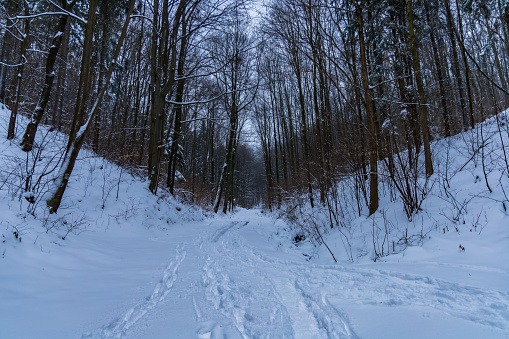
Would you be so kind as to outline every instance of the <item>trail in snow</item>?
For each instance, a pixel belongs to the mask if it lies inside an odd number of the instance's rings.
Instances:
[[[465,134],[436,144],[434,155],[449,155],[464,171],[449,171],[451,187],[446,190],[453,200],[443,203],[441,188],[424,200],[421,231],[444,229],[418,246],[408,247],[401,253],[382,258],[376,263],[368,262],[369,234],[365,227],[377,218],[357,217],[351,220],[352,244],[359,254],[355,264],[345,263],[331,264],[306,240],[297,248],[287,227],[256,210],[242,210],[236,214],[203,221],[193,208],[182,208],[183,204],[152,196],[142,182],[124,177],[124,171],[86,152],[72,178],[67,202],[68,214],[43,219],[46,230],[41,230],[40,219],[33,219],[22,196],[16,197],[19,187],[15,178],[23,178],[26,154],[6,141],[0,144],[0,163],[5,171],[0,199],[1,207],[0,338],[203,338],[462,338],[509,338],[509,268],[507,195],[499,189],[508,185],[504,164],[498,168],[498,133],[486,139],[487,181],[500,186],[492,194],[485,191],[476,158],[470,158],[470,142],[460,143]],[[383,205],[394,235],[408,226],[419,227],[414,221],[410,226],[400,207],[392,199]],[[63,240],[59,235],[79,214],[90,224],[89,232]],[[332,232],[326,237],[334,252],[341,251],[343,244]],[[46,145],[46,150],[66,147],[62,135],[47,133],[59,143]],[[8,121],[8,112],[0,109],[0,121]],[[38,172],[51,162],[41,157]],[[117,190],[117,198],[107,197],[114,186]],[[492,133],[498,127],[492,122]],[[464,249],[458,253],[458,244]]]
[[[505,331],[509,331],[509,293],[498,291],[487,290],[421,275],[401,273],[337,265],[333,266],[305,265],[288,261],[282,261],[277,258],[271,258],[261,255],[251,248],[246,248],[260,261],[273,266],[286,268],[296,279],[295,286],[307,300],[308,307],[313,310],[319,304],[328,305],[320,291],[327,291],[339,299],[360,304],[388,306],[428,306],[446,312],[451,315],[485,325],[499,328]],[[469,266],[470,269],[478,269],[482,272],[490,269],[482,267]],[[351,333],[344,322],[346,333]]]
[[[217,309],[235,320],[238,328],[245,338],[260,337],[278,337],[315,338],[355,338],[359,337],[342,305],[372,306],[382,308],[420,308],[425,315],[427,311],[439,312],[480,325],[497,329],[509,334],[509,293],[483,289],[416,274],[405,274],[383,270],[359,268],[354,266],[320,266],[271,256],[256,248],[252,242],[241,233],[249,223],[238,221],[217,230],[212,236],[207,250],[210,255],[204,267],[204,279],[207,283],[207,293]],[[274,316],[279,307],[282,321],[275,323],[265,319],[252,320],[258,314]],[[259,323],[265,324],[264,332],[255,331]],[[289,322],[292,327],[285,327]]]
[[[330,295],[338,299],[363,305],[396,306],[409,306],[428,307],[445,312],[455,317],[462,318],[476,323],[499,328],[505,331],[509,331],[509,310],[508,306],[509,294],[501,292],[486,290],[423,276],[380,271],[331,270],[317,274],[321,269],[304,269],[304,273],[298,277],[300,282],[297,287],[309,298],[317,302],[325,297],[319,291],[328,290]]]
[[[319,299],[315,298],[309,294],[308,289],[302,287],[298,280],[296,280],[295,285],[296,289],[301,292],[302,297],[304,297],[306,305],[315,318],[320,327],[326,332],[328,338],[358,338],[354,331],[351,328],[348,320],[345,314],[334,307],[329,303],[327,297],[323,296]]]
[[[82,337],[119,338],[131,338],[130,330],[137,326],[141,317],[150,317],[151,312],[156,312],[164,298],[189,298],[195,317],[195,338],[360,338],[359,328],[349,314],[351,308],[383,310],[416,310],[427,317],[429,313],[448,316],[466,322],[483,333],[483,328],[488,329],[498,337],[509,335],[509,293],[479,288],[422,275],[358,267],[350,265],[316,265],[295,259],[284,260],[284,256],[265,251],[263,238],[268,236],[258,227],[270,220],[253,212],[245,212],[243,219],[214,221],[197,237],[191,233],[186,243],[177,247],[175,259],[168,265],[154,291],[146,300],[132,307],[121,317],[100,329],[97,333],[87,334]],[[183,271],[187,272],[177,275],[177,270]]]
[[[287,310],[276,290],[264,273],[262,267],[256,266],[250,261],[241,256],[236,256],[232,251],[236,251],[242,244],[237,241],[238,238],[234,236],[235,232],[249,225],[249,220],[232,222],[220,228],[209,236],[205,236],[200,243],[201,250],[207,253],[207,258],[203,266],[202,280],[207,300],[213,305],[215,309],[231,320],[242,337],[247,338],[258,338],[269,337],[294,338],[292,323]]]
[[[120,338],[124,337],[129,329],[134,325],[151,310],[157,307],[159,303],[163,301],[171,290],[177,278],[177,271],[180,266],[186,257],[186,252],[181,244],[177,249],[175,259],[168,264],[163,273],[163,275],[160,281],[156,286],[152,294],[143,301],[130,309],[126,313],[122,318],[116,319],[108,325],[105,326],[96,333],[83,334],[82,338]]]
[[[206,284],[208,297],[214,304],[216,308],[234,320],[239,332],[246,338],[319,338],[323,337],[340,338],[357,338],[344,318],[336,317],[336,324],[324,310],[319,307],[311,307],[311,300],[298,289],[294,281],[297,274],[289,269],[284,263],[277,264],[260,261],[258,257],[253,254],[253,249],[245,238],[238,232],[248,225],[250,221],[237,221],[216,231],[210,239],[210,243],[215,245],[208,248],[209,257],[204,267],[204,280]]]

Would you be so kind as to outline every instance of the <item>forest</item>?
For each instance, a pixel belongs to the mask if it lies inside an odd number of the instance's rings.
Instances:
[[[466,131],[509,106],[507,86],[509,79],[509,5],[506,0],[327,0],[153,0],[1,0],[0,5],[0,100],[11,112],[6,139],[16,139],[34,162],[48,156],[59,160],[57,167],[48,168],[36,179],[27,168],[23,188],[28,201],[50,193],[45,202],[52,213],[57,212],[81,148],[87,148],[125,168],[133,175],[144,178],[153,194],[168,194],[217,212],[240,207],[264,206],[271,211],[292,205],[325,206],[337,222],[342,193],[356,198],[351,210],[372,215],[379,207],[379,189],[385,189],[400,197],[409,220],[418,211],[429,189],[428,178],[435,172],[430,143]],[[68,136],[67,148],[49,152],[36,139],[41,123]],[[473,154],[483,151],[483,143],[472,143]],[[28,124],[20,124],[19,116],[28,117]]]
[[[0,338],[303,338],[423,338],[509,338],[509,0],[0,0]]]

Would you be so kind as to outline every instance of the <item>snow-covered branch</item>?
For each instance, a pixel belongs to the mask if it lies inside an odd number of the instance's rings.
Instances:
[[[29,15],[28,16],[22,15],[11,18],[9,19],[11,20],[26,19],[30,19],[51,15],[68,15],[73,18],[85,24],[86,24],[86,20],[70,12],[66,11],[61,11],[63,12],[46,12]]]

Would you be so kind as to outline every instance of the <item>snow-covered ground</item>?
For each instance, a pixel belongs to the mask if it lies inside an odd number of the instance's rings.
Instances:
[[[503,156],[495,150],[501,141],[493,119],[485,125],[486,156],[493,157],[488,164],[488,177],[493,193],[487,191],[481,166],[475,157],[470,161],[468,133],[435,143],[434,148],[437,172],[448,173],[448,198],[442,196],[440,182],[435,185],[412,222],[407,221],[400,202],[382,198],[381,212],[370,218],[364,216],[352,218],[345,232],[350,243],[353,262],[349,260],[348,249],[340,232],[330,231],[325,240],[339,261],[335,263],[325,247],[317,248],[307,239],[296,244],[293,240],[298,230],[276,215],[257,210],[240,210],[233,215],[213,216],[167,197],[158,199],[147,190],[148,185],[126,172],[86,151],[82,152],[59,215],[48,215],[44,209],[44,196],[51,187],[50,173],[38,180],[42,172],[51,170],[51,156],[65,144],[65,138],[44,128],[38,143],[46,149],[39,160],[21,151],[17,141],[5,141],[8,111],[0,110],[0,338],[495,338],[509,338],[509,219],[504,209],[503,187],[509,192],[503,169],[494,165]],[[379,246],[377,230],[382,228],[385,219],[389,238],[398,239],[404,230],[422,230],[420,242],[373,261],[374,247]],[[24,197],[25,173],[37,163],[29,186],[36,203],[30,205]],[[454,159],[446,169],[442,168],[446,157]],[[505,146],[509,141],[504,133]]]

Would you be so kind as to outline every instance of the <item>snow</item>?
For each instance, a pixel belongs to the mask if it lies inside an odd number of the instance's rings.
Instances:
[[[17,141],[0,140],[0,235],[0,338],[509,338],[509,220],[502,201],[507,206],[502,187],[509,193],[509,181],[503,167],[498,166],[502,158],[495,120],[491,119],[483,127],[488,181],[494,193],[488,193],[479,157],[472,158],[471,142],[478,130],[433,143],[436,181],[413,220],[407,220],[400,201],[382,195],[380,212],[371,217],[347,215],[343,235],[335,228],[326,235],[327,243],[339,261],[336,265],[324,246],[316,247],[310,238],[294,243],[300,229],[281,218],[258,209],[238,211],[229,215],[214,215],[164,196],[156,197],[148,191],[146,182],[85,150],[78,160],[58,215],[50,215],[45,208],[44,200],[54,183],[46,176],[35,186],[39,174],[50,170],[67,143],[64,137],[42,126],[35,144],[46,149],[41,160],[21,151]],[[390,221],[388,240],[398,240],[406,229],[409,235],[423,234],[419,241],[373,260],[373,231],[385,222]],[[32,167],[32,162],[37,163],[28,193],[24,193],[23,169]],[[0,112],[0,135],[6,135],[9,112],[3,108]],[[448,173],[448,198],[443,191],[443,178],[437,173]],[[351,243],[352,262],[349,258],[345,239]],[[504,144],[509,145],[509,139],[504,131]],[[36,201],[30,205],[26,197]]]

